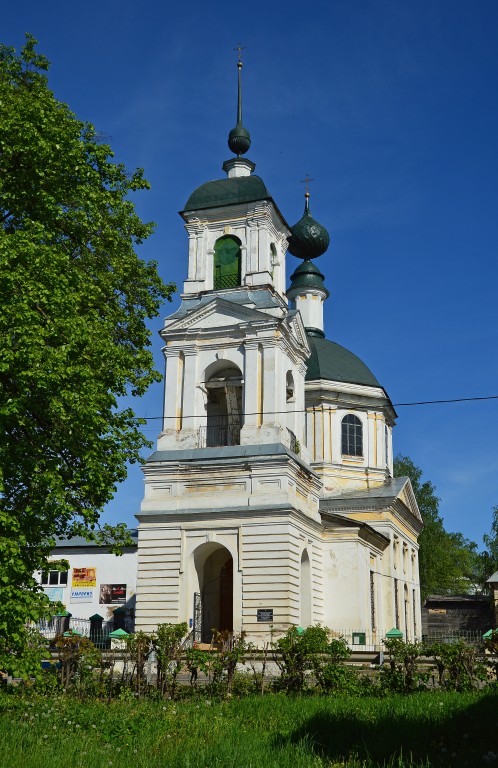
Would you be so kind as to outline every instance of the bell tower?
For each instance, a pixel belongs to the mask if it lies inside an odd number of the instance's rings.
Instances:
[[[228,138],[228,147],[235,155],[223,163],[224,178],[204,183],[191,194],[181,213],[188,236],[188,269],[180,308],[165,320],[161,333],[166,364],[164,417],[156,451],[144,465],[145,493],[140,512],[139,576],[150,594],[150,582],[161,574],[161,586],[154,603],[154,618],[139,588],[137,604],[137,626],[148,630],[157,621],[179,622],[198,616],[206,628],[213,621],[232,624],[229,628],[258,635],[258,608],[272,607],[273,620],[285,627],[299,622],[301,554],[295,556],[296,541],[312,541],[319,525],[319,479],[309,465],[305,423],[305,375],[310,349],[300,312],[289,307],[285,289],[285,259],[290,229],[261,178],[254,174],[255,164],[244,156],[252,142],[242,119],[242,63],[239,55],[237,121]],[[217,592],[216,581],[224,585],[223,610]],[[321,620],[317,601],[313,621]],[[233,598],[226,598],[229,583]]]
[[[237,155],[222,163],[227,178],[204,183],[191,194],[181,214],[189,237],[188,272],[180,309],[166,320],[161,335],[165,343],[164,351],[167,362],[163,429],[158,442],[158,449],[221,447],[225,446],[281,443],[295,452],[306,455],[304,420],[304,384],[309,348],[300,313],[289,309],[285,289],[285,257],[290,230],[261,178],[253,174],[255,163],[241,156],[249,149],[251,138],[242,121],[241,74],[242,63],[238,60],[237,123],[228,136],[228,146]]]

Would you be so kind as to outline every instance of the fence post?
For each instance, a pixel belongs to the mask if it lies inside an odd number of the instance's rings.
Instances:
[[[114,631],[120,629],[125,630],[126,609],[123,605],[114,610],[113,615]]]
[[[55,616],[56,624],[56,635],[61,635],[65,632],[69,631],[72,614],[66,610],[62,611]]]

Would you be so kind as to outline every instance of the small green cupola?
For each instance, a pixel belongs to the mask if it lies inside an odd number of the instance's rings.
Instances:
[[[296,269],[291,276],[291,285],[287,293],[290,299],[290,294],[307,289],[315,289],[324,293],[326,299],[330,295],[323,282],[324,276],[313,262],[306,258]]]
[[[305,209],[302,218],[293,226],[290,227],[291,235],[288,242],[288,252],[301,259],[311,259],[316,258],[325,253],[330,243],[330,237],[326,229],[312,217],[309,207],[309,201],[310,193],[306,190],[305,197]]]
[[[327,250],[330,240],[327,230],[312,217],[309,208],[309,190],[305,192],[305,208],[303,216],[295,225],[290,228],[291,234],[288,240],[288,252],[303,260],[291,276],[291,284],[287,292],[287,296],[291,303],[292,307],[300,311],[305,328],[310,332],[323,337],[323,302],[330,295],[323,282],[324,276],[312,260],[317,258]],[[307,177],[306,182],[311,180]]]

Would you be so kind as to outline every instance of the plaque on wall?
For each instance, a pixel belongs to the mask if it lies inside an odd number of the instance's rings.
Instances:
[[[257,622],[273,622],[273,609],[257,609]]]

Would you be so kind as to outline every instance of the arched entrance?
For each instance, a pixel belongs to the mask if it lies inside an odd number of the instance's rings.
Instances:
[[[212,638],[213,630],[224,631],[233,631],[233,560],[229,551],[223,546],[213,542],[202,545],[194,552],[194,561],[198,584],[198,593],[201,606],[199,618],[201,622],[201,628],[197,627],[202,642],[209,643]]]

